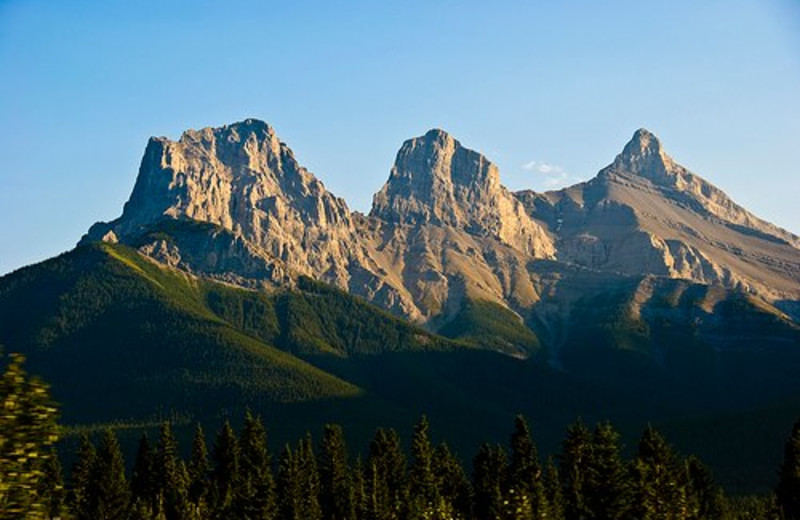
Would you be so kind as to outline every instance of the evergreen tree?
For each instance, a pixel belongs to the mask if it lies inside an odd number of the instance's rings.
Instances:
[[[585,490],[588,473],[591,462],[592,438],[590,432],[579,419],[567,429],[562,445],[560,468],[560,474],[562,481],[565,517],[571,520],[585,520],[593,517],[586,502]]]
[[[717,487],[710,470],[696,456],[690,456],[684,463],[684,470],[688,518],[694,520],[719,520],[725,517],[725,508],[723,495],[721,489]]]
[[[446,443],[442,443],[435,449],[433,466],[436,483],[440,496],[440,508],[443,503],[452,512],[452,516],[460,518],[470,518],[472,514],[472,507],[471,484],[459,460],[450,450]]]
[[[52,447],[43,464],[43,476],[40,482],[38,493],[40,500],[44,505],[47,518],[60,518],[64,516],[65,511],[66,489],[64,484],[62,467],[57,452]]]
[[[411,445],[412,464],[409,471],[408,487],[409,491],[409,518],[413,520],[419,518],[424,518],[439,502],[439,495],[433,468],[433,451],[429,435],[429,424],[427,417],[423,415],[415,427]]]
[[[273,518],[275,510],[275,485],[271,468],[271,459],[267,445],[267,433],[260,418],[253,416],[248,410],[239,440],[239,470],[235,493],[235,509],[238,515],[251,520],[265,520]]]
[[[521,415],[515,417],[515,429],[511,438],[511,462],[509,468],[507,488],[510,514],[515,518],[522,519],[528,518],[533,519],[546,518],[548,507],[542,481],[541,467],[538,458],[538,451],[534,442],[527,423]]]
[[[37,519],[46,517],[46,507],[38,494],[49,447],[57,440],[56,429],[56,409],[50,400],[47,386],[35,378],[29,378],[23,369],[24,357],[19,354],[12,354],[0,379],[0,519]]]
[[[188,477],[185,466],[179,454],[178,444],[175,438],[170,424],[166,422],[161,426],[155,458],[155,472],[162,508],[166,520],[183,520],[189,517],[188,489]]]
[[[301,488],[303,492],[301,496],[301,517],[305,520],[321,520],[322,514],[319,500],[321,487],[311,435],[307,434],[305,438],[300,441],[296,453],[296,461],[297,473]]]
[[[779,481],[775,491],[778,506],[785,520],[800,520],[800,420],[794,424],[790,437],[785,443],[783,460],[779,470]]]
[[[397,432],[393,430],[378,429],[370,445],[365,469],[366,507],[366,518],[370,520],[390,520],[404,517],[407,508],[406,461]]]
[[[279,457],[279,464],[276,484],[277,488],[277,518],[280,520],[303,520],[302,513],[302,495],[304,491],[301,486],[299,475],[297,460],[290,446],[288,444],[284,446]]]
[[[96,451],[94,446],[89,438],[87,434],[82,434],[79,443],[79,447],[76,458],[71,471],[71,492],[68,493],[69,505],[76,520],[93,520],[94,516],[91,507],[94,492],[92,479],[96,458]]]
[[[226,421],[216,436],[213,449],[213,467],[211,483],[212,503],[212,508],[215,518],[226,518],[231,514],[234,499],[235,487],[239,477],[239,450],[236,436],[230,424]]]
[[[191,458],[187,467],[188,485],[187,493],[188,499],[191,504],[196,516],[207,515],[208,504],[209,478],[211,472],[204,432],[202,426],[198,423],[195,429],[192,445],[192,449]]]
[[[155,473],[155,455],[150,445],[147,433],[143,432],[140,438],[131,475],[130,484],[133,516],[148,518],[154,515],[158,505],[158,479]]]
[[[368,505],[367,494],[367,490],[364,467],[361,457],[359,454],[353,467],[351,475],[352,502],[353,520],[363,520],[367,518]]]
[[[644,520],[669,520],[686,518],[687,514],[685,491],[681,484],[682,470],[672,449],[663,437],[653,427],[648,427],[643,433],[634,462],[635,486],[634,517]]]
[[[595,427],[592,440],[591,456],[587,469],[584,491],[586,506],[591,513],[591,518],[599,520],[621,520],[630,517],[631,492],[632,488],[628,468],[621,454],[621,448],[619,442],[620,434],[608,423],[601,423]]]
[[[474,510],[476,518],[483,520],[494,520],[503,518],[505,508],[504,503],[506,494],[504,487],[508,477],[508,463],[506,453],[502,447],[483,444],[476,455],[473,462],[473,478]]]
[[[103,433],[95,457],[90,479],[92,491],[89,502],[92,516],[95,520],[115,520],[124,518],[127,514],[130,500],[130,493],[125,474],[125,465],[117,438],[112,430],[106,429]]]
[[[548,457],[544,472],[544,485],[546,498],[548,506],[547,517],[553,520],[559,520],[564,518],[564,502],[562,488],[558,470],[552,458]]]
[[[348,456],[346,444],[342,428],[338,425],[327,424],[324,428],[322,439],[320,443],[318,464],[319,470],[321,491],[320,496],[320,503],[323,520],[353,520],[355,512],[353,495],[348,464]]]

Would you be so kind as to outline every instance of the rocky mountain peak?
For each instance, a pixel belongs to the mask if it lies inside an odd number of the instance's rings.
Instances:
[[[433,128],[423,136],[405,141],[399,151],[387,182],[374,197],[371,216],[390,222],[408,225],[433,225],[459,228],[477,236],[494,236],[525,251],[533,251],[547,257],[552,251],[552,243],[541,228],[530,219],[521,204],[500,182],[498,168],[487,158],[478,152],[467,148],[443,130]]]
[[[625,146],[612,165],[613,169],[645,177],[658,184],[672,184],[675,178],[674,163],[670,157],[666,154],[658,137],[644,128],[640,128],[633,135],[631,139]]]

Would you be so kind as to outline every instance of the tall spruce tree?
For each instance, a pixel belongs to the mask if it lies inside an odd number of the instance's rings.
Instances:
[[[303,494],[301,496],[301,514],[303,519],[308,520],[321,520],[322,514],[319,500],[321,488],[318,469],[315,456],[312,437],[309,433],[299,442],[296,453],[296,462],[297,472]]]
[[[591,513],[591,518],[599,520],[622,520],[630,517],[630,511],[632,487],[629,469],[621,454],[620,435],[609,423],[599,423],[593,430],[591,456],[587,469],[584,492],[586,506]]]
[[[92,479],[96,458],[96,450],[88,435],[84,433],[80,437],[78,451],[71,472],[71,490],[68,494],[69,506],[76,520],[93,520],[94,516],[91,506],[94,492]]]
[[[544,471],[544,484],[548,507],[547,517],[552,520],[560,520],[564,518],[564,501],[562,488],[558,470],[552,457],[548,457]]]
[[[472,518],[472,495],[471,484],[458,457],[453,454],[446,443],[441,443],[434,452],[433,464],[436,486],[439,491],[440,503],[444,505],[447,511],[451,511],[454,518]]]
[[[239,450],[237,438],[230,423],[226,421],[217,434],[215,439],[212,456],[213,460],[213,466],[211,482],[211,507],[215,518],[227,518],[233,513],[233,509],[236,486],[239,479]]]
[[[710,469],[706,466],[695,456],[689,456],[684,463],[684,472],[687,506],[687,518],[691,520],[722,520],[725,516],[725,506],[723,492],[716,484]]]
[[[131,475],[130,485],[131,491],[132,506],[135,516],[149,518],[154,515],[158,507],[158,478],[155,472],[155,455],[151,447],[147,433],[143,432],[140,438]]]
[[[106,429],[103,433],[97,449],[90,480],[91,484],[90,509],[95,520],[116,520],[125,518],[129,510],[130,500],[130,492],[125,474],[125,465],[117,437],[111,429]]]
[[[783,460],[779,470],[779,481],[775,491],[778,506],[785,520],[800,520],[800,420],[794,424],[790,437],[785,443]]]
[[[65,513],[66,490],[63,477],[63,473],[61,463],[55,448],[51,448],[43,464],[43,475],[39,485],[38,493],[40,500],[44,505],[44,510],[47,518],[62,518]]]
[[[562,444],[560,459],[560,474],[562,481],[565,517],[571,520],[587,520],[593,517],[587,505],[585,491],[591,459],[592,441],[591,433],[579,418],[575,423],[569,426]]]
[[[351,485],[346,442],[341,425],[327,424],[324,428],[319,448],[318,464],[320,479],[320,503],[323,520],[353,520],[355,513],[352,484]]]
[[[211,467],[208,458],[208,452],[205,438],[205,434],[202,426],[198,423],[195,428],[192,445],[191,457],[187,467],[188,486],[187,493],[188,499],[192,506],[195,516],[207,516],[209,508],[208,499],[209,492]]]
[[[682,467],[668,442],[652,427],[648,426],[642,435],[634,462],[635,483],[633,517],[643,520],[674,520],[688,517],[685,490],[682,484]]]
[[[546,518],[548,509],[542,478],[542,471],[538,456],[538,451],[528,425],[523,416],[519,415],[515,418],[515,428],[510,441],[511,457],[507,486],[509,508],[515,518],[523,519],[528,518],[535,519]]]
[[[252,520],[268,520],[274,517],[275,511],[275,485],[271,467],[271,458],[267,444],[267,433],[260,418],[253,415],[248,410],[239,438],[239,469],[235,492],[235,510],[237,515]]]
[[[369,446],[369,453],[364,470],[367,501],[366,506],[366,518],[372,520],[388,520],[402,518],[406,515],[407,505],[406,461],[397,432],[391,429],[378,429]]]
[[[298,464],[294,452],[287,443],[279,455],[278,471],[276,483],[277,491],[277,518],[280,520],[303,520],[302,513],[302,495],[304,491],[301,486],[300,479],[298,473]]]
[[[499,446],[482,444],[473,461],[473,481],[474,509],[475,517],[479,519],[495,520],[503,518],[505,509],[504,505],[506,494],[505,486],[508,478],[508,462],[505,450]]]
[[[424,518],[439,504],[439,494],[433,468],[433,450],[429,434],[429,423],[427,417],[423,415],[417,424],[415,425],[411,448],[412,462],[409,472],[408,480],[409,494],[409,518],[412,520]]]
[[[57,439],[55,422],[57,411],[50,399],[47,386],[35,378],[30,378],[23,369],[24,357],[19,354],[12,354],[0,379],[0,519],[37,519],[46,517],[46,507],[38,493],[49,448]],[[0,356],[0,362],[6,361]]]
[[[188,499],[188,477],[185,466],[179,454],[179,447],[169,422],[164,422],[161,427],[155,458],[155,470],[162,509],[166,520],[184,520],[190,516],[190,509]]]
[[[351,474],[352,503],[353,517],[354,520],[364,520],[368,518],[368,507],[367,490],[364,467],[360,454],[356,459]]]

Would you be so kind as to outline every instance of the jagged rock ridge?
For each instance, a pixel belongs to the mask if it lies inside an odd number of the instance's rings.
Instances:
[[[466,301],[485,301],[508,308],[526,322],[552,314],[552,308],[568,314],[575,297],[564,296],[561,280],[575,267],[591,270],[610,283],[619,276],[658,276],[742,290],[789,309],[800,297],[800,238],[748,213],[715,187],[671,160],[654,134],[640,128],[614,161],[591,181],[551,193],[509,192],[500,182],[498,168],[484,156],[466,148],[441,129],[403,143],[386,184],[376,195],[368,217],[354,212],[302,166],[266,123],[250,119],[233,125],[185,132],[178,141],[154,137],[148,144],[131,198],[118,219],[93,226],[84,240],[121,240],[160,262],[191,272],[246,286],[290,285],[301,274],[337,285],[395,313],[437,327],[459,313]]]

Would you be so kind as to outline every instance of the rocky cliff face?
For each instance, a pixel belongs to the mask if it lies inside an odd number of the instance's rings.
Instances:
[[[509,308],[526,320],[567,313],[577,285],[563,282],[575,268],[591,271],[596,286],[623,276],[656,276],[743,289],[769,302],[800,301],[800,238],[757,218],[730,200],[724,193],[671,160],[656,137],[645,130],[638,130],[619,156],[593,180],[560,191],[511,193],[501,185],[496,165],[439,129],[403,143],[385,186],[376,194],[369,216],[352,213],[344,201],[330,193],[320,181],[299,164],[291,150],[262,121],[248,120],[233,125],[185,132],[178,141],[155,137],[148,143],[134,190],[119,219],[93,226],[84,240],[119,240],[172,267],[246,286],[284,286],[303,274],[331,283],[400,315],[435,327],[459,312],[466,301],[488,301]],[[571,287],[568,298],[559,287]]]

